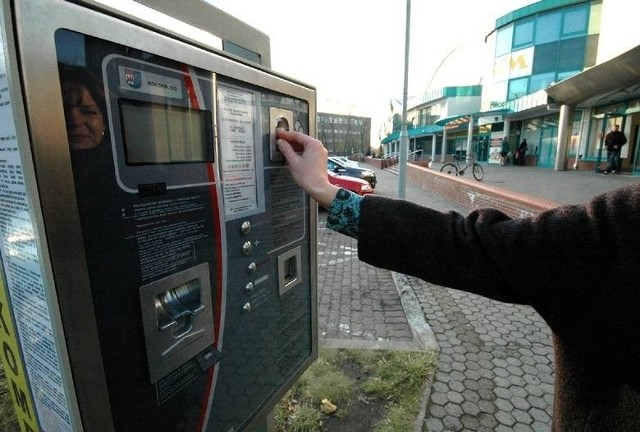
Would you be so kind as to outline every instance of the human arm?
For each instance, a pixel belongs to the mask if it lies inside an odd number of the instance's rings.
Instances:
[[[326,227],[354,238],[358,238],[358,233],[360,210],[360,203],[362,197],[344,189],[338,188],[329,183],[327,175],[327,152],[321,142],[303,134],[278,131],[280,139],[278,143],[279,147],[288,161],[295,181],[311,196],[328,210]],[[303,149],[302,154],[298,154],[290,142],[298,149]]]
[[[606,363],[636,389],[640,389],[640,291],[638,284],[640,277],[640,186],[633,186],[597,197],[584,206],[563,206],[530,218],[512,219],[497,210],[487,209],[477,210],[466,216],[452,212],[443,213],[410,202],[377,196],[368,196],[360,201],[358,222],[358,258],[372,265],[418,277],[432,283],[470,292],[501,301],[531,305],[547,322],[555,333],[587,358],[596,363]],[[320,177],[320,165],[324,174],[326,158],[319,164],[312,164],[317,172],[313,174],[304,169],[305,152],[322,145],[318,142],[309,142],[302,155],[287,153],[287,147],[281,147],[289,160],[298,182],[314,196],[315,183],[306,178]],[[282,138],[308,140],[283,133]]]
[[[466,216],[451,212],[442,213],[404,201],[372,196],[362,200],[358,248],[359,258],[372,265],[415,276],[432,283],[478,294],[501,301],[531,305],[540,313],[557,335],[596,361],[607,361],[620,367],[620,372],[630,384],[640,384],[640,290],[638,284],[640,269],[637,264],[640,248],[640,216],[640,185],[599,196],[584,206],[563,206],[530,218],[512,219],[495,210],[486,209],[475,211]]]
[[[327,159],[328,153],[322,142],[300,132],[292,132],[279,130],[277,134],[278,138],[277,144],[290,166],[292,175],[297,184],[323,207],[329,208],[339,189],[329,182],[327,172]]]

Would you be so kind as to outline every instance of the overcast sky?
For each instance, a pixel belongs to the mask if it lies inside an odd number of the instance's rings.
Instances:
[[[403,92],[406,7],[406,0],[280,0],[276,2],[261,0],[207,0],[216,6],[267,34],[271,41],[272,69],[314,86],[317,91],[318,111],[357,115],[372,117],[372,138],[377,137],[377,125],[380,119],[389,116],[389,99],[401,101]],[[535,0],[412,0],[411,5],[411,28],[409,72],[409,96],[418,96],[428,88],[433,89],[446,85],[462,85],[479,84],[484,62],[493,54],[485,51],[484,36],[493,29],[496,19],[515,9],[531,4]]]

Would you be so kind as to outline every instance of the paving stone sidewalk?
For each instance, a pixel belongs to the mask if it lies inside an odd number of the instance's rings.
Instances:
[[[417,350],[421,348],[415,341],[390,271],[377,268],[361,262],[357,256],[357,240],[324,228],[326,212],[321,210],[319,216],[318,251],[318,308],[320,345],[327,347],[342,347],[376,349],[400,349]]]
[[[324,214],[321,210],[319,237],[319,333],[321,346],[384,349],[433,349],[439,350],[438,371],[425,397],[424,410],[419,418],[423,432],[456,431],[550,431],[553,400],[553,352],[550,330],[531,307],[506,304],[432,284],[367,265],[357,260],[357,241],[324,228]],[[640,181],[639,177],[625,176],[607,177],[585,172],[556,172],[527,167],[500,167],[486,166],[485,183],[562,203],[578,203],[604,191]],[[453,210],[465,214],[467,210],[438,195],[407,183],[406,199],[441,210]],[[379,179],[375,194],[396,197],[398,176],[392,172],[374,169]],[[407,302],[407,296],[415,300]]]
[[[550,429],[553,398],[553,352],[549,330],[539,316],[529,307],[504,304],[473,295],[427,283],[414,278],[404,281],[415,294],[439,348],[438,369],[425,401],[426,410],[423,414],[423,431],[546,431]],[[339,348],[420,350],[424,346],[412,333],[411,326],[417,324],[408,320],[391,272],[367,265],[357,260],[357,244],[354,240],[321,227],[319,235],[319,330],[321,346]]]

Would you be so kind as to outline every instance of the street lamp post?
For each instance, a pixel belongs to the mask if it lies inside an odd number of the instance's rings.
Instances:
[[[404,68],[403,104],[402,121],[400,135],[399,169],[398,188],[398,197],[404,199],[406,195],[406,176],[408,153],[407,109],[408,89],[409,50],[410,40],[410,18],[411,0],[407,0],[406,3],[405,49]]]

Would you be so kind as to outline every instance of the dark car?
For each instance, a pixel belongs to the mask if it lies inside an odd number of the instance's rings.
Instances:
[[[375,188],[377,181],[375,173],[371,170],[366,168],[347,166],[337,159],[330,157],[328,159],[327,166],[328,170],[332,171],[338,174],[345,175],[352,177],[360,178],[369,182],[372,188]]]
[[[338,174],[332,171],[328,170],[328,178],[330,183],[332,184],[351,191],[360,195],[364,195],[374,193],[373,189],[370,184],[366,181],[362,179]]]

